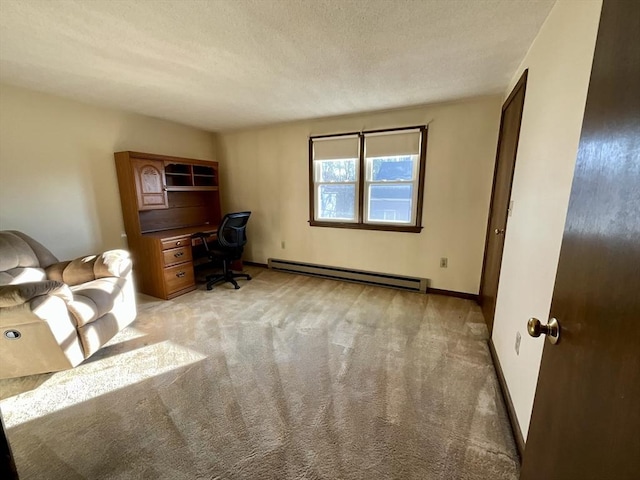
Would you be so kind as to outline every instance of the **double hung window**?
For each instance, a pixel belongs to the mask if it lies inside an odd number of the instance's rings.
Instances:
[[[315,226],[420,232],[421,228],[421,217],[426,157],[426,126],[412,128],[352,133],[310,138],[310,225]]]

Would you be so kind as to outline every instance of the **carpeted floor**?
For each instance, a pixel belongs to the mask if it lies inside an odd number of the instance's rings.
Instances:
[[[237,291],[222,285],[209,292],[200,290],[165,303],[146,296],[139,306],[139,318],[87,362],[71,371],[0,381],[0,405],[21,478],[26,479],[408,479],[493,480],[518,478],[517,456],[486,343],[487,333],[479,308],[471,301],[312,278],[253,268],[254,279]]]

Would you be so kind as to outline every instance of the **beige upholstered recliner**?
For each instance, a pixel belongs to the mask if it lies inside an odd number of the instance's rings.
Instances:
[[[61,262],[45,247],[25,234],[15,231],[0,231],[0,339],[0,379],[62,370],[74,367],[94,353],[117,333],[135,319],[136,308],[129,254],[123,250],[114,250],[69,261]]]

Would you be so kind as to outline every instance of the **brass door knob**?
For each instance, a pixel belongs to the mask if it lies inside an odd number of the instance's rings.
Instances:
[[[551,318],[545,326],[536,318],[529,318],[527,325],[527,330],[530,336],[534,337],[538,337],[543,334],[546,335],[551,344],[555,344],[558,342],[560,334],[560,326],[556,318]]]

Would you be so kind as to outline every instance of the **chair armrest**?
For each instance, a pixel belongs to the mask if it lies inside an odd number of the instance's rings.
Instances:
[[[94,271],[96,278],[112,277],[125,278],[132,268],[132,262],[128,251],[117,249],[119,250],[110,250],[102,253],[96,261],[94,267]]]
[[[71,286],[77,285],[101,278],[110,277],[116,277],[123,278],[132,270],[132,264],[129,253],[124,250],[110,250],[100,254],[81,257],[71,261],[61,262],[51,265],[45,270],[48,279],[59,281]]]
[[[50,280],[36,282],[30,282],[0,286],[0,308],[6,308],[18,306],[29,302],[37,297],[47,295],[61,297],[66,303],[73,300],[73,295],[68,286],[61,282]]]

